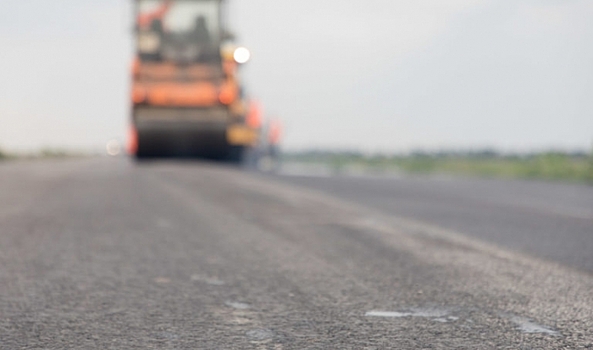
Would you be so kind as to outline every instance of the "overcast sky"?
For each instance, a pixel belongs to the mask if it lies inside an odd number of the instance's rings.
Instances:
[[[497,147],[506,150],[528,150],[552,148],[590,149],[593,140],[593,0],[364,0],[230,0],[232,26],[242,43],[251,49],[254,58],[242,71],[250,94],[261,101],[267,114],[281,118],[285,125],[285,146],[292,149],[313,148],[343,148],[373,151],[403,151],[413,149]],[[129,67],[132,55],[130,7],[126,0],[60,0],[59,6],[54,0],[7,1],[0,12],[0,147],[12,149],[30,149],[45,147],[101,148],[110,137],[125,138],[128,123]]]

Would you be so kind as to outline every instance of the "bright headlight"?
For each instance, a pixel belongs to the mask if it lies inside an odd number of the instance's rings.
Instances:
[[[237,63],[241,64],[245,63],[249,61],[251,55],[249,50],[247,48],[243,47],[240,47],[236,48],[233,55],[234,59]]]

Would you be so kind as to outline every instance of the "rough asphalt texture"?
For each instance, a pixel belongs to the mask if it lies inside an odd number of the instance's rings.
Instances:
[[[309,189],[288,185],[266,177],[210,164],[165,162],[137,164],[121,159],[90,159],[57,161],[11,162],[0,164],[0,349],[150,349],[438,349],[461,348],[490,349],[569,349],[593,347],[593,276],[586,272],[500,248],[423,221],[403,219],[356,201],[348,201]]]

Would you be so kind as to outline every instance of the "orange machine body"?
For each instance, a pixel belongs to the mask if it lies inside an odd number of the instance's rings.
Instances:
[[[230,105],[239,101],[239,86],[234,74],[219,71],[207,65],[196,64],[187,66],[179,66],[169,63],[142,63],[138,60],[134,62],[133,72],[134,76],[131,99],[134,105],[143,105],[163,107],[213,107],[217,105]]]
[[[213,134],[207,130],[214,123],[220,123],[220,111],[224,110],[228,118],[225,123],[224,132],[226,143],[231,146],[248,147],[255,147],[259,141],[259,134],[261,126],[260,110],[248,105],[241,95],[239,80],[237,74],[237,65],[223,58],[220,65],[196,63],[185,65],[181,65],[170,62],[142,62],[138,59],[133,63],[132,70],[131,104],[132,104],[134,128],[141,122],[136,111],[174,111],[170,113],[164,112],[158,119],[159,125],[168,130],[177,125],[181,133],[190,128],[198,132],[201,138],[209,137]],[[189,115],[195,111],[195,122],[191,124],[192,119],[182,118],[186,121],[181,125],[177,124],[181,115],[185,116]],[[129,147],[131,151],[140,149],[138,145],[138,134],[136,131],[133,144]]]

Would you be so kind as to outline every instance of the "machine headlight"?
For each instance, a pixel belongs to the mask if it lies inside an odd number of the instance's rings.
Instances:
[[[243,47],[239,47],[235,49],[233,56],[234,60],[239,64],[243,64],[249,61],[251,54],[249,50],[247,48]]]

